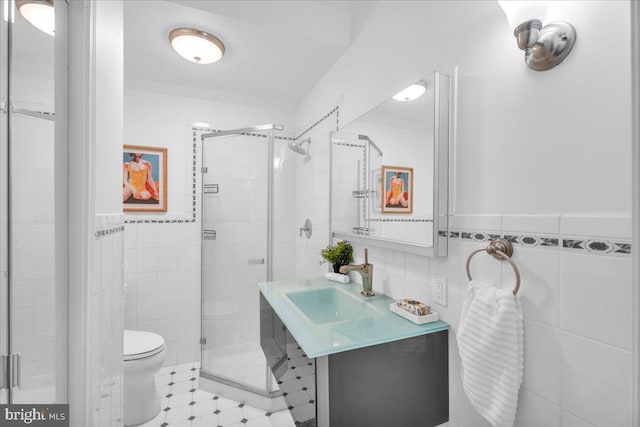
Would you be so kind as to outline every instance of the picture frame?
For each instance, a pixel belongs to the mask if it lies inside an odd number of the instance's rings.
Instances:
[[[413,168],[409,167],[382,165],[382,202],[381,207],[382,213],[409,214],[413,213]]]
[[[132,145],[123,145],[123,163],[122,167],[123,177],[122,183],[123,195],[123,212],[167,212],[167,148]]]

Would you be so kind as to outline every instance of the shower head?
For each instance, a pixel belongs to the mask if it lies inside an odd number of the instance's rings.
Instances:
[[[311,138],[308,138],[297,142],[293,141],[289,142],[288,147],[293,151],[299,154],[304,155],[308,155],[309,153],[309,147],[311,142]],[[305,149],[302,145],[306,143],[307,144],[307,148]]]

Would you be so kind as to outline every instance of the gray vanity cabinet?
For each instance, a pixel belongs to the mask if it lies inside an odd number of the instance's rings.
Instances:
[[[261,326],[261,344],[270,366],[283,391],[297,426],[340,427],[433,427],[447,422],[449,418],[448,359],[448,331],[444,330],[423,335],[331,354],[313,359],[308,359],[264,297],[260,294]],[[290,388],[289,383],[293,378],[292,385],[302,381],[309,398],[304,411],[299,409],[304,395]],[[309,367],[313,368],[313,377],[304,377],[310,371]],[[308,368],[299,371],[301,364]]]

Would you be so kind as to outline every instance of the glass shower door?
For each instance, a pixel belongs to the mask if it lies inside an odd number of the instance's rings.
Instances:
[[[7,173],[0,173],[0,355],[8,354],[9,317],[8,306],[8,283],[7,279],[8,259],[8,220],[7,216],[8,210]],[[8,76],[8,44],[3,40],[7,40],[8,30],[8,8],[3,7],[0,11],[0,47],[0,171],[6,171],[8,164],[7,154],[8,134],[7,106],[8,92],[7,80]],[[2,373],[7,371],[6,366],[0,366],[0,404],[8,404],[8,391],[6,387],[7,378]]]
[[[270,133],[265,135],[247,134],[210,138],[203,142],[203,181],[202,302],[202,375],[216,381],[264,394],[270,392],[269,388],[266,361],[259,343],[259,296],[256,282],[269,280],[269,181],[272,139]]]
[[[10,403],[62,403],[66,401],[66,375],[58,369],[67,357],[62,353],[66,324],[66,312],[57,305],[57,296],[61,290],[56,288],[56,260],[67,255],[55,251],[56,215],[55,209],[56,153],[54,98],[56,58],[56,49],[64,44],[59,35],[57,46],[55,37],[36,28],[22,17],[13,1],[5,1],[2,13],[10,15],[8,21],[2,20],[2,98],[5,108],[0,126],[2,130],[1,170],[1,224],[0,229],[2,273],[2,308],[6,313],[2,318],[2,354],[11,354],[12,371],[16,374],[12,386],[0,396]],[[66,14],[66,2],[56,2],[55,15]],[[58,223],[64,222],[62,217],[58,217]]]

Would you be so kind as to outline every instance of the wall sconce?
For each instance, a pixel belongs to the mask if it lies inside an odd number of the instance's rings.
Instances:
[[[498,1],[508,19],[510,25],[514,30],[514,34],[519,48],[525,51],[525,61],[530,69],[537,71],[546,71],[561,63],[570,53],[576,39],[576,31],[572,25],[562,21],[554,22],[544,26],[542,20],[547,16],[547,1],[523,1],[505,0]]]

